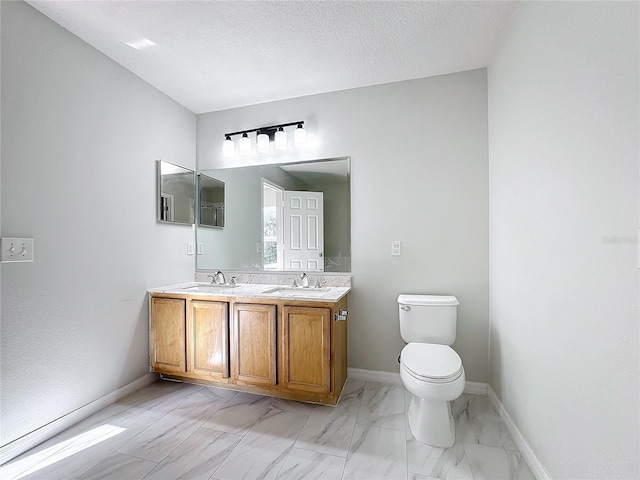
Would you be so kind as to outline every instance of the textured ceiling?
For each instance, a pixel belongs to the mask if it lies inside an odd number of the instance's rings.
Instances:
[[[32,1],[28,3],[73,33],[195,113],[200,113],[312,94],[423,77],[477,68],[486,67],[515,8],[515,2],[485,1],[114,1]],[[137,50],[125,44],[140,38],[151,39],[158,46]]]

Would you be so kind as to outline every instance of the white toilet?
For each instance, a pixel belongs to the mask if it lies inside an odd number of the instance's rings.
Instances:
[[[418,441],[437,447],[451,447],[455,440],[455,424],[451,411],[450,403],[462,394],[465,384],[465,374],[460,357],[450,346],[455,341],[456,331],[458,299],[454,296],[416,295],[401,294],[398,298],[401,336],[407,344],[402,351],[400,361],[400,375],[405,388],[414,395],[408,411],[409,425],[414,436]]]

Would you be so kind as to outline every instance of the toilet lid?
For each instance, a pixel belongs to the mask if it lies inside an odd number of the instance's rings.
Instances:
[[[441,383],[439,382],[453,381],[461,375],[462,371],[462,362],[459,356],[452,348],[447,345],[416,343],[408,343],[401,352],[401,362],[404,367],[412,376],[427,381]]]

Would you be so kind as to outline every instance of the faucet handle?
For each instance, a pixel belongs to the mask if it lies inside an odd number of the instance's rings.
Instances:
[[[299,287],[298,286],[297,282],[295,278],[293,278],[292,281],[292,287],[297,288],[295,287]]]
[[[234,276],[232,276],[229,283],[231,287],[232,286],[236,286],[236,282],[237,278]]]
[[[216,275],[207,275],[208,278],[211,278],[211,283],[214,284],[215,284],[215,281]]]

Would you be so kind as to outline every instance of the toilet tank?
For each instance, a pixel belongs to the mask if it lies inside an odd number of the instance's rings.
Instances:
[[[414,295],[402,294],[398,296],[400,330],[403,340],[408,343],[414,342],[452,345],[456,337],[457,309],[458,301],[455,296],[425,295]]]

